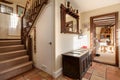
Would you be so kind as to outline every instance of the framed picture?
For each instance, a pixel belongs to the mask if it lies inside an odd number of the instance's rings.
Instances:
[[[24,13],[25,8],[19,5],[17,5],[17,13],[19,17],[22,17]]]
[[[8,14],[11,15],[9,14],[13,13],[13,8],[2,4],[0,4],[0,13]]]

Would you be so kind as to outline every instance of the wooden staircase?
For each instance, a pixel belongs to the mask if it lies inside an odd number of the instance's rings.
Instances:
[[[26,4],[26,5],[25,9],[24,14],[21,20],[21,40],[0,40],[0,80],[6,80],[20,74],[29,70],[32,69],[32,64],[33,66],[32,61],[32,38],[30,36],[30,31],[34,24],[41,10],[43,9],[44,5],[46,5],[48,1],[49,0],[28,0]]]
[[[6,80],[12,77],[22,73],[31,69],[32,69],[32,61],[29,61],[29,56],[27,55],[27,51],[25,50],[24,45],[21,44],[21,40],[0,40],[0,80]]]

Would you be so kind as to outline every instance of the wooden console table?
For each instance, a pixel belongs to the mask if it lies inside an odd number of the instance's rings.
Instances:
[[[63,54],[62,55],[62,61],[63,71],[63,75],[67,76],[74,79],[78,79],[81,80],[84,75],[92,63],[91,54],[89,54],[89,51],[81,51],[83,52],[79,51],[80,52],[76,51],[72,51],[74,52],[70,52]]]

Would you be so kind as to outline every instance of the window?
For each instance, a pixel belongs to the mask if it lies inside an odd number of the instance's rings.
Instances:
[[[9,14],[13,13],[13,8],[2,4],[0,4],[0,13]]]

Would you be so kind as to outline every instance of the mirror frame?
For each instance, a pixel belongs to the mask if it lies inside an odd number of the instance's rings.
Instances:
[[[76,13],[72,11],[68,8],[66,8],[62,3],[60,7],[61,19],[61,33],[68,33],[75,34],[79,34],[79,15]],[[66,25],[66,14],[67,14],[76,19],[77,24],[77,28],[76,26],[77,29],[76,32],[68,31]]]

